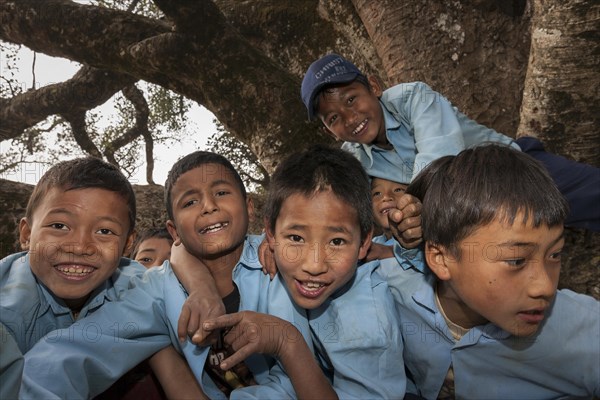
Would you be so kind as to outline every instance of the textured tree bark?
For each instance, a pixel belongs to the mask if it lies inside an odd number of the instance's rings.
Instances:
[[[518,136],[528,135],[539,137],[546,145],[548,151],[568,155],[573,158],[600,167],[600,80],[599,76],[600,64],[600,4],[593,0],[560,1],[556,0],[533,0],[533,12],[531,53],[525,83]]]

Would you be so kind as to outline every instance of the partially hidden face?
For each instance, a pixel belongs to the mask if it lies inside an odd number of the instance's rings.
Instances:
[[[317,114],[326,128],[337,140],[367,144],[387,144],[383,113],[378,99],[382,92],[376,80],[370,78],[371,90],[364,85],[356,81],[346,85],[329,88],[319,93]]]
[[[371,238],[370,234],[365,240],[361,240],[358,216],[356,210],[333,194],[329,189],[308,197],[302,194],[294,194],[284,201],[276,221],[274,232],[267,228],[267,237],[280,273],[295,303],[304,309],[313,309],[319,306],[338,289],[348,282],[354,275],[358,259],[365,257]]]
[[[385,230],[389,230],[389,223],[388,214],[391,208],[397,208],[397,202],[405,193],[407,185],[394,182],[389,180],[378,178],[372,178],[371,185],[371,189],[374,215],[377,223]]]
[[[537,332],[546,316],[557,289],[561,263],[561,253],[564,242],[562,226],[550,227],[543,225],[536,228],[530,222],[522,223],[523,214],[518,214],[512,226],[505,222],[495,221],[478,229],[460,243],[461,259],[456,261],[452,256],[445,256],[445,271],[435,271],[437,276],[443,279],[439,288],[441,303],[448,317],[454,322],[466,328],[490,321],[513,335],[522,336],[529,336]]]
[[[135,259],[138,262],[148,268],[155,266],[160,266],[164,261],[169,259],[171,252],[171,241],[167,239],[158,237],[152,237],[142,241],[139,245]]]
[[[250,200],[245,200],[232,171],[221,164],[209,163],[190,170],[181,175],[172,189],[172,194],[174,221],[169,221],[167,225],[172,236],[183,244],[190,253],[201,259],[210,259],[242,248],[248,227],[249,219],[253,209]]]
[[[131,246],[133,236],[129,232],[129,212],[126,200],[115,192],[97,188],[78,189],[66,191],[54,187],[47,194],[32,215],[32,220],[22,219],[20,226],[20,240],[24,248],[29,250],[31,269],[38,279],[52,292],[64,301],[71,309],[78,310],[84,304],[91,292],[111,276],[118,266],[126,247]]]

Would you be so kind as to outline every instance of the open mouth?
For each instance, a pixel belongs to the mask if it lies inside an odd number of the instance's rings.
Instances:
[[[220,223],[213,224],[202,229],[200,231],[201,234],[206,234],[218,232],[228,226],[228,222],[218,222]]]
[[[388,214],[393,207],[389,207],[382,209],[380,212],[380,213],[385,215]]]
[[[79,265],[56,265],[54,268],[63,274],[69,277],[77,277],[79,278],[84,277],[92,273],[95,269],[94,267]]]
[[[297,286],[299,291],[302,296],[310,298],[315,298],[321,295],[327,287],[327,285],[323,283],[311,281],[296,281]]]
[[[360,133],[366,126],[367,125],[368,119],[366,119],[358,125],[352,132],[352,135],[356,135]]]

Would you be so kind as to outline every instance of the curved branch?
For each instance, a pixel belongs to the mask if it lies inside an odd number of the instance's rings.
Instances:
[[[108,144],[105,149],[104,154],[111,163],[118,165],[114,155],[117,150],[126,145],[134,141],[137,137],[142,136],[146,141],[146,159],[151,158],[152,164],[149,164],[146,171],[147,179],[149,184],[154,184],[152,177],[153,168],[153,144],[151,135],[148,128],[149,108],[146,100],[142,92],[133,84],[123,87],[122,92],[125,98],[131,102],[135,110],[135,124],[122,135],[118,137]]]
[[[102,158],[102,154],[90,138],[86,128],[85,117],[85,111],[80,110],[62,114],[63,118],[71,125],[73,136],[77,144],[87,153],[95,157]],[[114,166],[118,166],[117,162],[113,162]]]
[[[72,78],[62,83],[49,85],[36,90],[31,90],[9,99],[0,99],[0,141],[15,138],[21,135],[24,130],[42,121],[51,115],[72,113],[76,111],[84,112],[104,103],[123,87],[136,81],[132,76],[83,66]]]

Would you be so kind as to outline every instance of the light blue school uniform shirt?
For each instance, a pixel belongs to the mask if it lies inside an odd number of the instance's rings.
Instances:
[[[389,246],[393,248],[394,257],[398,264],[404,269],[412,268],[418,271],[423,272],[429,270],[424,261],[424,255],[421,246],[411,249],[406,249],[392,237],[388,239],[384,234],[372,237],[372,242],[378,244]],[[387,265],[393,265],[393,261],[392,264]]]
[[[345,142],[342,147],[352,153],[360,160],[368,175],[406,184],[410,183],[414,176],[434,160],[446,155],[455,155],[464,149],[491,142],[507,144],[520,149],[514,140],[470,119],[453,106],[447,99],[423,82],[401,83],[384,91],[380,99],[388,141],[393,146],[393,150],[383,149],[373,145]]]
[[[590,398],[600,396],[600,303],[591,297],[575,293],[569,290],[559,290],[543,324],[535,335],[528,337],[516,337],[490,323],[472,328],[458,341],[454,340],[444,318],[436,304],[434,291],[436,278],[434,274],[421,274],[413,271],[383,268],[381,273],[387,276],[396,298],[405,346],[404,361],[413,378],[417,393],[426,398],[436,398],[443,384],[450,365],[453,366],[456,399],[527,399]]]
[[[43,340],[27,354],[21,394],[23,398],[42,398],[87,397],[101,392],[126,371],[155,352],[170,344],[183,353],[206,394],[211,398],[220,399],[225,397],[203,371],[209,348],[195,346],[188,340],[180,345],[176,335],[177,322],[186,294],[167,261],[163,266],[148,270],[141,279],[134,279],[134,288],[126,293],[119,302],[107,305],[90,317],[82,321],[84,325],[61,331],[51,340]],[[403,397],[405,381],[402,365],[402,340],[389,292],[385,303],[374,304],[373,293],[388,292],[386,283],[367,266],[359,276],[348,284],[354,290],[339,292],[328,309],[314,310],[310,326],[305,311],[294,305],[278,275],[271,281],[268,275],[263,275],[257,250],[263,238],[250,236],[246,241],[241,259],[233,272],[233,279],[240,291],[240,310],[249,310],[271,314],[293,323],[313,351],[331,361],[336,369],[332,375],[334,388],[345,398],[363,398],[377,392],[386,393],[378,397]],[[271,357],[254,355],[245,360],[259,385],[235,390],[229,398],[295,398],[293,386],[279,363]],[[51,353],[53,358],[54,371],[66,371],[53,374],[44,367]],[[318,339],[324,350],[319,352],[311,346],[314,338]],[[93,339],[86,331],[87,325],[95,327]],[[353,356],[354,350],[365,349],[360,357]],[[364,372],[374,379],[372,383],[362,378]],[[347,315],[352,312],[354,317],[346,322]],[[373,330],[366,327],[374,323]],[[386,336],[377,337],[384,331]]]
[[[22,252],[10,255],[0,261],[0,320],[15,339],[22,353],[25,354],[38,341],[45,335],[54,330],[68,327],[76,321],[73,317],[71,311],[62,300],[49,291],[47,287],[37,280],[31,269],[28,252]],[[131,277],[144,272],[145,268],[136,262],[122,257],[119,266],[110,278],[92,292],[79,314],[78,320],[101,308],[105,303],[115,301],[121,293],[128,289]]]
[[[11,399],[17,399],[20,387],[23,367],[23,356],[13,336],[9,333],[4,324],[0,324],[0,399],[6,400]]]

